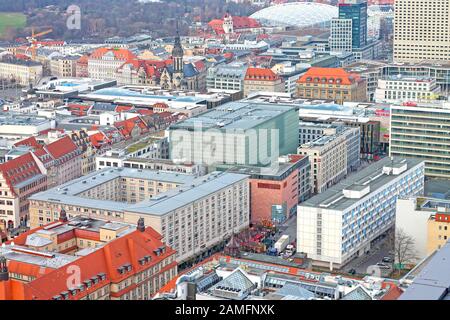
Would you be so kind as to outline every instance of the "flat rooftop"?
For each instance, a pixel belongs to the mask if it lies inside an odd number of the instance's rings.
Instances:
[[[202,97],[190,96],[161,95],[157,95],[127,88],[119,87],[112,88],[104,88],[81,96],[82,98],[95,100],[108,101],[127,101],[138,104],[148,104],[165,103],[169,104],[171,108],[190,109],[197,107],[197,105],[202,105],[206,104],[206,99]],[[182,108],[177,104],[183,104],[183,108]]]
[[[0,115],[0,126],[5,125],[31,126],[36,126],[51,122],[50,121],[50,120],[44,117],[26,115],[10,112],[12,113],[8,113]]]
[[[170,127],[171,130],[176,130],[180,129],[191,130],[197,126],[201,126],[201,129],[220,129],[227,130],[240,129],[244,130],[253,128],[261,124],[296,109],[294,107],[287,105],[245,102],[239,101],[241,102],[231,102],[217,107],[210,111],[175,124]]]
[[[392,174],[388,175],[383,173],[383,167],[386,166],[392,167],[392,163],[391,158],[387,157],[374,163],[354,174],[323,192],[300,204],[299,207],[321,207],[330,210],[338,210],[342,211],[348,208],[363,198],[368,197],[377,192],[378,190],[403,174],[395,175]],[[358,185],[370,186],[370,191],[361,198],[348,198],[343,195],[343,191],[351,189],[356,191]],[[394,166],[398,163],[407,164],[407,171],[415,167],[420,164],[422,160],[411,158],[404,159],[402,158],[394,158]]]
[[[54,188],[32,195],[29,199],[34,200],[61,204],[70,206],[74,206],[119,212],[133,212],[151,215],[163,215],[203,197],[220,190],[234,183],[249,178],[246,175],[222,172],[213,172],[205,176],[197,178],[193,175],[171,172],[156,171],[144,169],[118,168],[117,169],[105,168],[105,169],[95,172]],[[152,198],[133,204],[109,200],[93,199],[79,196],[79,194],[101,184],[115,179],[124,177],[145,180],[165,181],[179,184],[181,186],[159,194]]]
[[[400,297],[399,300],[448,300],[450,293],[450,242],[447,242],[442,248],[438,250],[416,277],[413,282]]]

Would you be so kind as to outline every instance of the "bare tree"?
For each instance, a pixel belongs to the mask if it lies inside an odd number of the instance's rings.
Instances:
[[[394,247],[394,261],[400,266],[407,264],[415,264],[418,258],[415,246],[415,240],[401,228],[397,228],[394,234],[396,235],[392,234]],[[400,273],[400,267],[399,270]]]

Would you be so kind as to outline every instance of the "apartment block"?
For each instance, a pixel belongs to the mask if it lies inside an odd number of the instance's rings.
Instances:
[[[322,193],[311,198],[298,206],[297,223],[297,251],[304,252],[313,260],[313,264],[327,266],[331,269],[340,268],[357,257],[362,255],[371,248],[372,241],[394,226],[397,198],[405,198],[421,194],[424,187],[424,164],[420,159],[384,158],[363,169]]]
[[[282,78],[270,69],[260,68],[255,68],[249,67],[246,72],[244,80],[244,96],[247,97],[250,93],[259,91],[272,92],[285,92],[285,86]]]
[[[244,79],[247,71],[247,67],[245,64],[237,63],[232,64],[220,65],[214,67],[210,67],[207,72],[206,84],[208,89],[232,90],[243,91],[244,89]]]
[[[76,69],[79,58],[78,56],[67,56],[65,57],[60,57],[50,60],[50,69],[51,75],[64,78],[65,77],[69,78],[76,77],[77,74]]]
[[[43,191],[47,189],[47,171],[40,161],[31,153],[27,153],[19,156],[4,163],[0,164],[0,229],[4,230],[19,227],[19,226],[26,227],[29,220],[29,203],[28,198],[35,193]]]
[[[324,135],[317,139],[299,146],[298,153],[303,155],[308,156],[311,165],[312,191],[315,193],[321,193],[331,186],[336,183],[358,167],[360,163],[360,133],[359,128],[353,128],[341,126],[332,127],[324,129]]]
[[[407,77],[403,77],[400,75],[389,77],[384,77],[378,80],[378,86],[375,92],[375,102],[380,103],[401,103],[405,101],[414,101],[435,100],[439,98],[441,94],[441,91],[435,79],[431,78]]]
[[[88,76],[95,79],[99,79],[114,80],[115,78],[116,70],[124,64],[125,62],[136,58],[132,52],[126,49],[103,48],[99,48],[94,51],[88,58],[87,71],[88,69]]]
[[[135,223],[142,217],[146,225],[150,226],[163,236],[163,241],[177,251],[177,261],[182,263],[206,254],[218,246],[233,233],[245,229],[249,223],[249,203],[250,199],[248,175],[214,172],[206,176],[198,177],[184,174],[125,168],[106,168],[60,186],[32,196],[30,209],[31,227],[38,227],[55,220],[56,213],[64,209],[70,217],[84,215],[94,218],[106,219],[116,222]]]
[[[0,62],[0,78],[14,80],[20,85],[24,86],[35,85],[42,78],[43,74],[43,65],[37,62],[25,60],[21,60],[13,58],[3,58]]]

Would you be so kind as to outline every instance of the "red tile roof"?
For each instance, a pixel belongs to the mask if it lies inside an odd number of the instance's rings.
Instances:
[[[311,67],[305,74],[299,78],[298,83],[305,83],[317,81],[320,82],[324,81],[328,84],[331,81],[338,83],[338,80],[341,85],[350,85],[357,82],[362,81],[359,75],[346,72],[343,68],[329,68]]]
[[[163,63],[155,64],[154,61],[138,59],[130,59],[132,60],[127,60],[123,65],[118,68],[118,72],[121,72],[125,66],[130,66],[134,71],[138,72],[142,69],[144,71],[147,77],[153,77],[159,78],[161,75],[165,66],[165,63]]]
[[[78,150],[78,148],[76,145],[69,136],[66,136],[56,141],[51,143],[46,146],[46,149],[51,156],[55,159],[60,159],[64,156],[71,154]]]
[[[152,110],[146,109],[138,109],[137,112],[142,115],[152,115],[154,112]]]
[[[101,273],[105,273],[107,282],[111,281],[116,283],[147,269],[176,252],[162,243],[161,237],[156,231],[149,227],[147,227],[144,232],[136,231],[107,243],[104,247],[90,254],[80,258],[73,262],[36,279],[28,284],[29,292],[35,299],[42,300],[50,299],[54,296],[68,290],[67,284],[70,276],[73,272],[73,267],[80,271],[80,278],[81,282],[89,279]],[[128,263],[132,265],[132,271],[122,274],[119,273],[118,268]],[[141,265],[138,260],[146,256],[151,256],[151,265]],[[74,296],[70,296],[70,299],[76,300],[86,296],[87,290]],[[166,248],[164,253],[159,256],[153,251],[161,247]],[[177,264],[174,261],[169,267],[173,268]],[[99,285],[105,285],[101,281]]]
[[[115,110],[115,111],[120,113],[121,112],[128,111],[134,109],[134,106],[130,106],[118,105]]]
[[[112,52],[116,60],[121,60],[126,61],[131,60],[136,58],[136,56],[130,51],[126,49],[106,48],[98,48],[90,55],[89,59],[101,59],[104,55]]]
[[[233,28],[235,31],[239,31],[241,29],[259,28],[261,26],[258,21],[254,19],[249,17],[245,17],[233,16],[232,18],[233,24]],[[217,34],[224,34],[224,31],[223,26],[224,20],[222,19],[213,19],[215,20],[211,20],[208,24],[211,29]]]
[[[13,187],[15,185],[42,173],[38,165],[30,152],[8,161],[4,163],[0,164],[0,172],[7,183],[12,193],[15,194]]]
[[[114,126],[117,128],[124,138],[130,138],[135,127],[139,128],[141,134],[145,133],[149,131],[147,125],[140,116],[137,116],[132,118],[114,123]]]
[[[246,74],[245,79],[243,80],[247,80],[268,81],[275,81],[281,78],[270,69],[266,68],[248,68]]]
[[[112,143],[112,140],[102,132],[99,132],[95,134],[89,136],[91,143],[94,147],[99,148],[104,145]]]
[[[14,146],[27,146],[35,148],[42,148],[43,146],[38,143],[35,137],[29,137],[14,144]]]
[[[396,285],[392,283],[387,284],[391,287],[388,288],[388,290],[383,296],[381,299],[382,300],[396,300],[403,294],[403,290],[401,289]]]

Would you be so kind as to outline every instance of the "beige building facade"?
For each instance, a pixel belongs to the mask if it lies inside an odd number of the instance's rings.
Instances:
[[[32,197],[30,211],[32,228],[57,220],[56,213],[64,209],[69,217],[84,215],[95,218],[106,218],[112,221],[135,223],[142,217],[146,225],[150,226],[163,236],[164,242],[177,251],[177,261],[182,262],[203,254],[215,246],[219,245],[233,233],[247,228],[249,224],[249,187],[248,176],[237,174],[216,172],[197,178],[191,175],[146,170],[122,168],[114,169],[106,168]]]
[[[430,61],[450,61],[450,0],[395,0],[394,31],[394,62],[420,62],[425,60]]]

